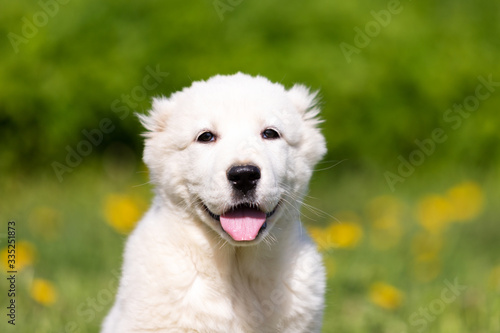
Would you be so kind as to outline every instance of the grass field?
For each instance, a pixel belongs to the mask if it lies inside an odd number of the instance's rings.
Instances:
[[[312,207],[304,209],[304,223],[322,250],[329,275],[327,301],[323,332],[374,333],[438,332],[443,333],[500,333],[500,274],[498,212],[498,174],[441,179],[437,182],[417,180],[392,193],[376,175],[347,173],[348,163],[340,166],[319,171],[314,178],[307,204]],[[16,222],[17,265],[16,284],[16,326],[7,324],[5,298],[2,302],[2,332],[98,332],[100,322],[111,305],[118,279],[125,234],[146,207],[151,195],[147,177],[143,167],[131,176],[120,176],[120,170],[108,174],[100,165],[89,162],[78,169],[61,184],[54,182],[53,175],[30,179],[3,178],[2,183],[2,232],[6,232],[8,219]],[[0,289],[4,296],[9,288],[6,278],[0,281]],[[6,247],[3,237],[1,247]]]

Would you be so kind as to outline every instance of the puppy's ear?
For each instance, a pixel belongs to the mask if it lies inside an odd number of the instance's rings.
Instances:
[[[136,114],[142,124],[148,132],[145,133],[145,136],[150,136],[151,134],[165,130],[167,121],[170,113],[173,108],[172,102],[167,98],[165,97],[153,98],[152,108],[148,114]]]
[[[303,116],[304,120],[309,121],[316,125],[322,122],[322,120],[318,118],[320,111],[319,107],[317,106],[318,102],[317,96],[319,91],[310,92],[309,88],[301,84],[296,84],[288,90],[289,97],[292,102]]]
[[[324,137],[319,128],[319,124],[323,122],[319,117],[320,109],[318,106],[318,91],[311,92],[305,85],[297,84],[288,90],[288,95],[291,101],[302,116],[305,125],[304,130],[301,151],[308,161],[311,168],[318,162],[319,162],[326,152],[326,145]]]

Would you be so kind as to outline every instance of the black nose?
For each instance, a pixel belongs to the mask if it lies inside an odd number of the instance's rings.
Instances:
[[[247,192],[255,188],[261,176],[260,170],[257,166],[251,165],[245,165],[241,166],[234,166],[230,168],[227,172],[227,178],[233,186],[236,189],[240,191],[244,194],[247,194]]]

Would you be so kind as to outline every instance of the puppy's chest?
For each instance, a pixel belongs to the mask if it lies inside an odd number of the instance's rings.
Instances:
[[[275,322],[285,315],[287,309],[283,305],[288,303],[289,291],[285,286],[284,282],[269,276],[256,279],[248,279],[244,277],[233,278],[230,297],[234,305],[235,311],[240,317],[249,318],[255,323],[268,323]]]
[[[233,272],[235,273],[225,276],[209,276],[199,275],[186,294],[186,300],[190,303],[189,307],[192,311],[195,307],[198,316],[206,319],[205,324],[214,320],[214,316],[220,318],[216,322],[230,323],[233,328],[233,332],[277,332],[283,320],[293,312],[290,291],[286,286],[284,282],[273,276],[258,276]]]

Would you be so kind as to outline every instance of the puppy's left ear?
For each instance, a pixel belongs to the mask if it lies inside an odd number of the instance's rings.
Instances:
[[[147,138],[152,134],[156,132],[160,132],[164,130],[166,126],[173,104],[168,98],[165,97],[153,98],[152,109],[148,114],[136,114],[142,124],[148,132],[144,133]]]
[[[325,139],[319,128],[319,124],[323,122],[319,117],[320,109],[318,106],[318,99],[317,97],[318,91],[311,92],[305,85],[297,84],[290,88],[287,93],[290,99],[304,120],[304,130],[302,144],[300,149],[308,161],[311,168],[322,159],[326,152],[326,146]]]

